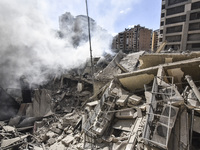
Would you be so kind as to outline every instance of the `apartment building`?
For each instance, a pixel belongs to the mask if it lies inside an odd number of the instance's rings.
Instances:
[[[118,33],[118,35],[113,38],[113,45],[112,43],[113,49],[116,49],[117,51],[122,50],[122,51],[127,53],[136,52],[142,50],[144,50],[149,51],[151,48],[151,38],[152,30],[151,30],[147,28],[139,26],[141,25],[137,25],[132,28],[128,29],[125,29],[125,31]]]
[[[184,51],[188,50],[193,51],[200,50],[200,0],[162,0],[162,5],[161,16],[160,27],[159,42],[159,46],[163,41],[167,40],[167,45],[165,46],[165,50],[167,50],[171,48],[178,51]]]

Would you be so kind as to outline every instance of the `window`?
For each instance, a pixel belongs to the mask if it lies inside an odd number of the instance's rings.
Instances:
[[[188,1],[189,0],[168,0],[168,5],[171,5],[180,3]]]
[[[166,40],[169,42],[180,42],[181,40],[181,35],[178,35],[174,36],[170,36],[166,37]]]
[[[192,44],[192,48],[200,48],[200,43],[195,43],[197,44]]]
[[[195,20],[200,19],[200,12],[194,12],[196,13],[191,13],[190,16],[190,20]]]
[[[182,32],[182,25],[178,26],[169,27],[166,29],[166,33],[171,33]]]
[[[198,33],[196,34],[189,34],[188,37],[188,41],[199,41],[200,39],[200,34]]]
[[[198,23],[193,23],[189,24],[189,31],[198,30],[200,30],[200,22],[196,22]]]
[[[184,12],[185,6],[183,5],[181,6],[176,7],[168,9],[167,10],[167,11],[166,15],[168,15],[166,16],[171,15],[179,13]]]
[[[184,22],[186,21],[186,15],[182,15],[182,16],[175,17],[166,19],[166,24],[171,24],[175,23]]]
[[[196,3],[192,3],[191,9],[194,10],[195,9],[199,9],[200,7],[200,2],[194,2]]]

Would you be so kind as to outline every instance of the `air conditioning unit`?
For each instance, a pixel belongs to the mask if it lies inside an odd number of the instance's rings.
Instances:
[[[172,128],[173,128],[173,127],[175,123],[179,108],[165,104],[163,108],[163,110],[161,114],[161,116],[159,122],[163,123],[164,124],[168,125],[168,122],[170,121],[169,127]],[[170,111],[170,106],[171,108],[171,114]],[[170,120],[169,121],[169,116],[170,116]],[[170,115],[169,114],[170,112]]]
[[[162,123],[158,122],[157,123],[156,128],[155,128],[152,139],[151,141],[157,145],[159,145],[161,147],[166,148],[168,144],[169,139],[171,132],[171,128],[168,128],[168,126]]]

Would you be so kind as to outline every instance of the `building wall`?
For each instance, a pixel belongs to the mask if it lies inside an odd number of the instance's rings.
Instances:
[[[134,28],[129,29],[125,29],[125,31],[123,32],[118,33],[117,37],[114,37],[113,40],[113,48],[117,50],[117,51],[122,50],[124,52],[128,53],[135,52],[141,50],[150,50],[151,48],[151,38],[152,30],[146,28],[139,25],[135,26],[134,27]]]
[[[174,50],[181,51],[192,50],[190,51],[200,50],[200,0],[162,0],[161,22],[160,29],[161,35],[160,33],[159,38],[160,43],[159,44],[166,40],[167,42],[165,49],[173,48]]]
[[[152,30],[150,30],[146,28],[140,28],[139,35],[139,50],[143,50],[150,51],[151,47],[151,38]]]
[[[156,51],[158,48],[158,42],[159,42],[158,38],[160,30],[155,30],[154,32],[153,30],[152,39],[152,43],[151,50],[152,52],[156,52]]]

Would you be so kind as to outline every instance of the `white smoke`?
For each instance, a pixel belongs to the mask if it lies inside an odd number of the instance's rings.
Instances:
[[[0,3],[0,71],[0,79],[1,77],[0,85],[6,88],[10,86],[13,87],[17,85],[17,82],[21,75],[26,75],[29,81],[36,84],[40,84],[47,79],[46,77],[50,74],[60,74],[64,70],[68,70],[72,68],[77,67],[81,64],[83,64],[89,56],[89,43],[82,43],[76,48],[74,48],[71,42],[65,39],[61,39],[56,36],[56,32],[51,29],[48,19],[44,17],[44,13],[41,8],[45,8],[46,4],[40,0],[1,0]],[[97,31],[95,32],[99,34],[93,34],[92,41],[93,56],[98,56],[102,55],[104,51],[109,51],[110,47],[111,37],[106,34]],[[69,34],[68,37],[73,36]],[[87,27],[84,29],[87,30]]]

